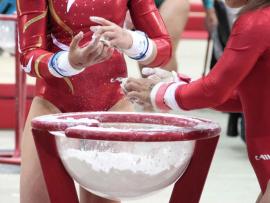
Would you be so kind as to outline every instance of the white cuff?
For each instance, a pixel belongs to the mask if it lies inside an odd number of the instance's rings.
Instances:
[[[168,106],[173,110],[184,110],[180,108],[177,102],[175,97],[175,93],[178,87],[182,86],[183,85],[187,83],[183,82],[176,82],[178,83],[173,83],[173,84],[169,86],[165,93],[164,97],[164,101],[167,106]]]
[[[150,58],[152,54],[154,49],[154,45],[152,40],[148,38],[146,34],[144,32],[138,31],[133,31],[127,30],[131,35],[133,40],[131,48],[123,50],[124,53],[131,58],[138,61],[144,61]]]
[[[180,82],[180,80],[177,73],[175,71],[171,71],[173,79],[173,82]]]
[[[74,69],[70,64],[68,58],[68,51],[63,51],[56,53],[51,59],[49,63],[49,72],[54,76],[60,78],[64,77],[68,77],[79,74],[80,73],[84,71],[84,68],[80,70]]]
[[[156,96],[158,91],[162,84],[163,86],[164,82],[159,82],[161,83],[157,83],[153,88],[151,91],[150,96],[151,101],[152,105],[153,106],[155,111],[159,111],[159,109],[156,105]]]

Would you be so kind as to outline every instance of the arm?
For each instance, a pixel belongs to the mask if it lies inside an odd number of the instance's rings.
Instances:
[[[46,40],[47,19],[48,11],[47,0],[41,0],[38,2],[30,2],[26,0],[17,0],[18,25],[19,38],[20,56],[20,60],[25,72],[32,76],[42,78],[49,78],[54,76],[48,71],[48,65],[49,61],[53,54],[53,53],[47,51]]]
[[[251,12],[244,15],[238,19],[234,27],[224,53],[216,65],[207,76],[188,84],[184,82],[158,82],[151,79],[134,79],[130,78],[127,82],[125,87],[128,92],[128,97],[137,99],[140,104],[156,106],[160,109],[164,110],[171,109],[175,110],[179,109],[188,110],[203,108],[215,108],[221,110],[229,110],[238,111],[242,109],[238,98],[229,98],[243,80],[247,78],[257,62],[264,52],[270,45],[268,37],[270,31],[268,26],[267,17],[266,19],[262,12],[259,16],[261,20],[257,21],[258,17],[257,12]]]
[[[242,106],[239,96],[235,90],[233,94],[228,100],[227,100],[223,103],[222,104],[215,107],[213,108],[216,110],[224,112],[242,112]]]
[[[251,15],[246,14],[239,18],[233,29],[223,55],[209,74],[205,77],[186,85],[181,86],[177,89],[175,94],[178,105],[182,108],[187,110],[192,109],[215,107],[220,105],[229,99],[230,95],[247,76],[255,65],[262,54],[268,45],[267,32],[263,23],[256,23],[256,15],[251,14]]]
[[[165,65],[170,59],[172,50],[171,45],[170,39],[165,26],[161,17],[155,5],[152,0],[131,0],[129,3],[129,8],[131,17],[136,29],[143,31],[148,35],[150,39],[154,41],[156,50],[156,53],[152,61],[146,65],[153,67]]]
[[[85,67],[89,67],[94,64],[98,63],[109,58],[112,54],[113,50],[106,47],[99,41],[100,37],[93,38],[87,46],[80,47],[79,44],[83,37],[82,31],[72,38],[69,51],[62,51],[54,53],[47,50],[47,24],[48,8],[47,1],[43,0],[30,2],[26,0],[17,0],[19,40],[20,54],[20,60],[23,68],[29,75],[40,78],[50,78],[57,77],[59,78],[72,76],[81,73]]]

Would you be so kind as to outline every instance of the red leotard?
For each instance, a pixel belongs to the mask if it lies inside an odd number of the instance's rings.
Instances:
[[[121,26],[123,25],[127,9],[130,9],[133,21],[137,29],[146,32],[150,38],[156,42],[158,51],[156,59],[149,66],[162,65],[169,60],[171,53],[171,44],[166,30],[162,20],[152,0],[104,0],[100,1],[76,0],[38,0],[18,0],[17,3],[19,31],[19,36],[21,55],[21,62],[26,72],[37,78],[36,95],[43,97],[59,108],[62,112],[79,111],[90,111],[107,110],[122,98],[119,83],[110,80],[119,77],[127,77],[127,72],[126,65],[122,54],[115,52],[111,59],[88,68],[82,73],[68,78],[57,78],[50,74],[48,70],[48,62],[54,53],[62,50],[67,50],[72,38],[80,31],[84,31],[84,37],[82,44],[90,41],[92,34],[89,28],[95,24],[89,20],[89,16],[101,16]]]
[[[241,15],[234,25],[229,41],[223,55],[211,72],[205,77],[186,85],[179,87],[176,92],[175,96],[179,106],[186,110],[202,108],[216,108],[220,110],[243,112],[245,117],[246,136],[249,158],[256,173],[262,190],[265,190],[267,182],[270,178],[270,84],[270,18],[270,7],[260,9]]]

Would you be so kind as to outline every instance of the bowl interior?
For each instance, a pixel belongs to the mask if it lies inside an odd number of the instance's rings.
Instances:
[[[86,189],[100,196],[115,200],[131,199],[140,197],[154,192],[164,188],[173,183],[183,174],[189,163],[194,150],[195,141],[153,142],[138,142],[97,140],[85,139],[69,138],[65,136],[64,132],[52,132],[56,136],[58,152],[66,169],[76,182]],[[111,129],[128,129],[132,130],[141,129],[151,132],[153,129],[168,130],[172,130],[179,127],[159,125],[155,124],[119,123],[102,123],[100,127]]]

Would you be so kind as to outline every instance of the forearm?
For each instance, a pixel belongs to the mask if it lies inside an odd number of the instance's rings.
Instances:
[[[21,63],[25,72],[32,76],[41,78],[54,77],[50,73],[48,69],[48,65],[49,61],[53,54],[46,50],[46,31],[47,19],[48,11],[46,3],[41,1],[39,4],[31,5],[27,5],[27,3],[22,0],[17,1],[18,13],[18,27],[19,37],[20,59]]]
[[[226,112],[242,112],[242,105],[240,100],[237,94],[234,91],[234,93],[230,98],[220,105],[219,106],[215,106],[214,109],[219,111]]]
[[[146,0],[136,1],[134,0],[129,3],[131,17],[136,29],[140,30],[146,33],[151,40],[153,41],[154,45],[153,54],[151,60],[143,62],[146,65],[154,67],[157,66],[161,66],[167,63],[170,59],[172,50],[170,38],[168,34],[165,26],[159,12],[151,0]]]
[[[47,45],[47,20],[48,10],[46,1],[40,1],[39,4],[27,5],[26,7],[26,2],[23,0],[18,1],[18,23],[19,37],[20,57],[20,61],[25,72],[31,76],[39,78],[67,77],[81,72],[73,69],[69,63],[68,56],[68,52],[53,53],[48,50]]]

